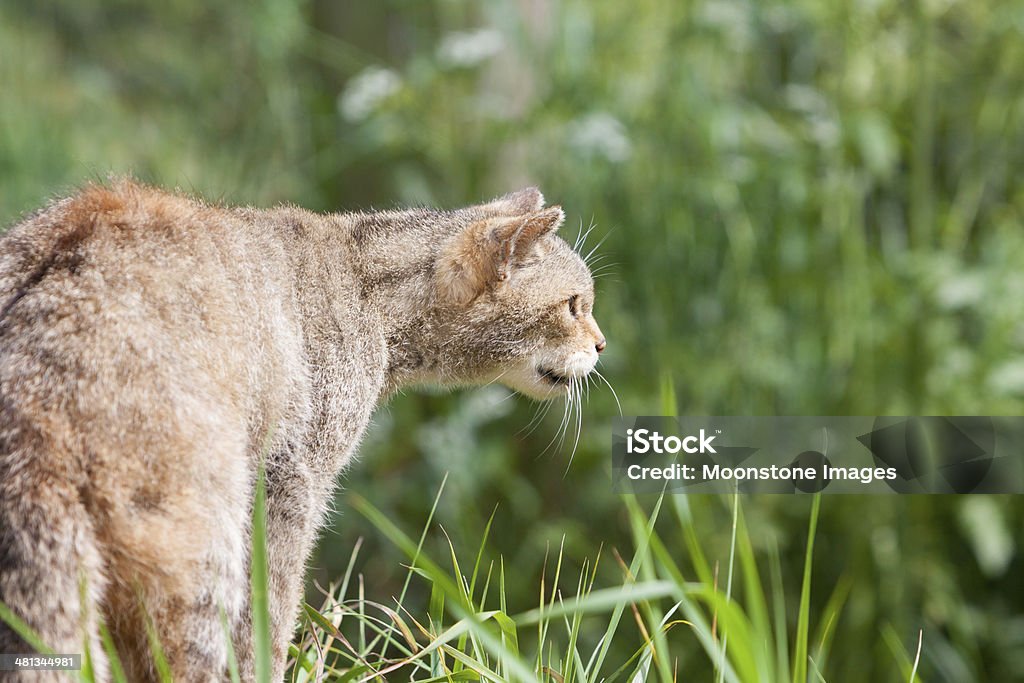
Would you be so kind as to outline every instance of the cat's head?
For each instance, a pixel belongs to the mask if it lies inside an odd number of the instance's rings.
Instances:
[[[460,334],[473,345],[476,380],[496,380],[533,398],[547,398],[565,394],[572,383],[592,373],[607,342],[593,315],[594,299],[593,277],[582,257],[555,233],[564,221],[564,213],[559,206],[544,208],[544,198],[538,190],[530,188],[498,199],[490,203],[463,210],[464,222],[443,248],[435,272],[438,301],[460,319]]]

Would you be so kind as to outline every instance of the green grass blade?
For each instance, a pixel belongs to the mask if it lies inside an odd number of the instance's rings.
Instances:
[[[650,544],[658,535],[653,524],[648,527],[648,519],[642,511],[635,498],[629,498],[627,502],[635,545],[642,554],[642,559],[637,573],[631,572],[631,576],[639,575],[644,581],[651,581],[657,578]],[[662,614],[655,601],[639,601],[637,607],[648,624],[648,634],[652,641],[653,662],[663,680],[672,680],[671,666],[667,643],[664,632],[659,626],[662,621]]]
[[[422,530],[416,547],[416,551],[412,558],[411,566],[415,566],[418,555],[421,551],[436,512],[439,501],[444,490],[448,477],[448,473],[446,472],[439,486],[432,505]],[[403,605],[412,577],[412,572],[408,572],[406,576],[402,590],[397,600],[398,605]],[[391,640],[390,633],[385,639],[382,652],[386,652],[387,647]]]
[[[652,549],[663,570],[668,574],[676,586],[676,596],[679,606],[709,658],[713,661],[719,660],[720,647],[712,632],[711,627],[700,608],[691,598],[713,584],[709,583],[690,583],[686,582],[681,571],[662,541],[655,536],[651,541]],[[723,667],[725,679],[730,683],[739,683],[739,679],[730,662],[726,659]]]
[[[611,644],[614,634],[618,627],[625,606],[624,602],[615,606],[604,634],[597,658],[591,670],[590,681],[597,681],[603,664]],[[658,500],[650,516],[647,526],[647,536],[637,540],[639,541],[629,568],[630,574],[635,577],[639,572],[640,567],[646,554],[646,548],[658,517],[663,499],[663,495]],[[628,504],[635,504],[635,496],[626,495],[622,497]]]
[[[269,599],[269,576],[267,552],[266,491],[265,473],[261,464],[258,475],[252,517],[251,593],[255,679],[260,683],[269,683],[272,674]]]
[[[127,678],[111,634],[105,624],[101,622],[99,625],[99,631],[104,650],[106,652],[112,680],[116,683],[127,683]]]
[[[39,654],[54,654],[53,650],[46,645],[41,637],[25,622],[8,607],[2,602],[0,602],[0,620],[2,620],[9,626],[31,647]]]
[[[740,512],[739,505],[739,495],[738,490],[733,493],[733,505],[729,555],[727,571],[725,602],[730,602],[732,598],[732,586],[734,573],[736,546]],[[728,646],[728,630],[723,633],[720,661],[717,663],[718,673],[716,679],[718,683],[722,683],[724,674],[723,669]]]
[[[771,543],[770,566],[772,604],[775,640],[776,668],[776,681],[786,681],[791,679],[788,652],[789,654],[788,632],[786,612],[786,599],[782,576],[781,560],[779,554],[777,543]]]
[[[445,574],[435,562],[425,553],[421,552],[408,536],[363,497],[353,494],[352,507],[362,514],[382,533],[414,561],[421,573],[444,592],[446,606],[472,633],[480,641],[481,647],[494,657],[501,660],[511,673],[508,679],[532,681],[536,678],[533,672],[519,657],[515,657],[503,647],[499,638],[482,623],[494,613],[476,614],[472,604],[465,601],[464,591],[453,578]],[[450,648],[443,651],[459,661],[465,661]],[[427,646],[426,653],[437,651]],[[476,669],[476,665],[466,665]],[[450,628],[446,633],[452,633]]]
[[[743,580],[744,602],[756,640],[752,645],[757,664],[759,679],[770,680],[774,669],[771,662],[773,654],[773,644],[777,639],[773,633],[768,613],[768,607],[763,586],[742,507],[739,507],[737,516],[738,536],[737,548]],[[785,649],[782,657],[785,659]]]
[[[673,416],[677,414],[677,399],[672,376],[669,372],[663,372],[661,376],[660,391],[660,397],[661,411],[662,415]]]
[[[226,613],[222,607],[220,610],[220,619],[227,650],[227,660],[230,680],[234,683],[240,683],[240,678],[237,660],[235,652],[231,630]]]
[[[150,650],[158,678],[163,683],[173,683],[173,675],[159,639],[158,633],[150,615],[144,614],[146,633],[149,643]]]
[[[820,623],[815,639],[816,643],[813,658],[820,670],[827,668],[827,662],[832,640],[834,636],[838,619],[852,588],[852,580],[847,576],[843,576],[836,584],[823,611],[820,616]]]
[[[672,509],[683,532],[690,560],[699,581],[709,584],[714,583],[714,574],[701,546],[697,531],[697,527],[693,515],[693,511],[687,500],[687,496],[679,495],[671,495]]]
[[[656,581],[632,583],[617,587],[597,590],[581,598],[574,598],[552,607],[536,608],[519,614],[513,617],[517,626],[522,627],[537,624],[543,619],[556,619],[577,614],[600,613],[623,608],[630,603],[674,596],[677,592],[677,585],[671,581],[656,580]]]
[[[920,650],[923,639],[923,631],[918,632],[918,649],[913,661],[911,658],[895,628],[890,623],[886,623],[881,630],[882,638],[896,659],[901,673],[902,678],[913,683],[924,683],[918,674],[918,669],[920,661]]]
[[[813,550],[821,498],[821,493],[816,493],[813,498],[810,518],[799,609],[793,666],[793,683],[806,683],[807,679],[810,596]]]
[[[918,669],[920,663],[920,659],[923,642],[923,629],[919,630],[917,647],[913,664],[909,679],[909,683],[915,683]]]

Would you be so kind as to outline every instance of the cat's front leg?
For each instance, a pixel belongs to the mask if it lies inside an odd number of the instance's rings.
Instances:
[[[307,560],[314,547],[320,519],[322,487],[306,464],[290,449],[268,457],[266,464],[266,491],[267,549],[272,661],[272,680],[279,681],[283,678],[289,645],[293,636],[303,599],[304,576]]]

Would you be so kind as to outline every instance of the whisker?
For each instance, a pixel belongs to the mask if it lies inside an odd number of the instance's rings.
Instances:
[[[512,390],[510,390],[507,395],[500,400],[498,402],[499,405],[504,402],[513,398],[516,396],[516,392]]]
[[[609,262],[602,264],[598,267],[592,268],[592,272],[600,272],[607,269],[617,267],[621,265],[621,263],[615,262]],[[599,261],[595,260],[595,266]]]
[[[593,372],[594,372],[596,376],[606,384],[612,393],[616,403],[620,417],[622,416],[622,411],[620,402],[616,392],[610,382],[595,368]]]
[[[582,423],[582,416],[581,383],[578,378],[573,378],[574,382],[572,387],[576,393],[576,430],[573,445],[563,478],[567,475],[574,459],[575,454],[578,448],[581,433]]]
[[[510,367],[500,374],[482,386],[486,387],[492,385],[503,377],[509,372],[513,369]]]
[[[583,259],[585,263],[589,263],[590,258],[603,244],[607,240],[611,233],[611,230],[601,239],[587,254]]]
[[[544,419],[548,414],[553,403],[552,401],[544,401],[538,405],[533,417],[528,424],[516,433],[517,436],[528,436],[534,432],[542,424]]]
[[[574,376],[569,376],[569,383],[568,392],[571,398],[570,414],[570,418],[566,425],[565,431],[563,435],[563,443],[567,438],[570,430],[574,424],[574,412],[578,416],[580,412],[580,398],[578,389],[579,385],[579,378]]]
[[[573,249],[579,253],[586,244],[587,239],[596,226],[596,223],[592,220],[586,231],[579,235]]]
[[[573,244],[573,250],[578,252],[580,246],[584,238],[584,230],[583,225],[582,218],[580,218],[578,231]]]
[[[588,265],[594,266],[598,264],[602,261],[606,259],[611,258],[612,254],[598,254]]]
[[[545,407],[545,403],[537,402],[535,409],[530,420],[526,425],[516,432],[516,436],[527,435],[531,432],[527,431],[534,427],[535,423],[539,424],[540,419]]]
[[[570,405],[568,396],[567,394],[563,409],[563,416],[558,429],[552,438],[538,456],[539,457],[543,456],[549,450],[559,437],[559,435],[566,426],[569,412],[569,405]]]
[[[574,405],[574,395],[572,391],[572,381],[570,377],[570,383],[567,388],[567,392],[566,418],[562,426],[557,448],[560,452],[564,446],[565,441],[571,421]]]
[[[568,408],[567,420],[561,434],[558,445],[558,450],[561,451],[564,447],[569,428],[572,423],[573,413],[575,406],[575,395],[573,391],[573,378],[570,377],[570,382],[567,388]]]

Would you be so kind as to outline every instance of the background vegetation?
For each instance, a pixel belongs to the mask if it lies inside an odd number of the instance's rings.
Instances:
[[[293,202],[324,211],[422,203],[455,207],[533,183],[568,210],[568,233],[591,224],[612,269],[599,283],[596,312],[610,342],[602,370],[617,389],[623,413],[752,414],[1021,414],[1024,403],[1024,11],[1021,1],[635,0],[629,3],[562,0],[332,2],[165,0],[8,0],[0,5],[0,222],[6,225],[54,194],[114,170],[235,203]],[[452,395],[406,395],[381,410],[337,501],[338,520],[324,536],[312,576],[323,585],[343,575],[358,539],[364,538],[351,575],[365,598],[388,604],[403,591],[408,559],[371,510],[414,537],[423,529],[443,479],[449,477],[422,547],[436,557],[449,557],[448,542],[474,567],[503,559],[506,610],[520,614],[536,605],[543,574],[550,592],[554,559],[561,549],[566,594],[574,595],[580,568],[600,555],[594,587],[621,586],[638,534],[655,501],[622,499],[609,491],[609,420],[618,410],[608,390],[591,390],[578,451],[567,472],[568,447],[547,449],[562,412],[556,408],[532,434],[520,433],[537,407],[492,388]],[[810,680],[907,680],[901,661],[924,631],[920,675],[931,681],[1011,681],[1024,672],[1024,500],[1007,497],[831,497],[822,498],[809,594],[811,628],[832,630],[832,648]],[[810,498],[742,498],[743,537],[764,578],[778,557],[774,598],[785,597],[781,622],[798,643]],[[728,566],[732,546],[733,500],[694,497],[671,503],[681,516],[657,528],[666,552],[688,582],[702,578],[695,537],[709,568]],[[708,680],[722,668],[693,629],[673,628],[665,645],[680,680]],[[645,643],[644,629],[627,614],[609,644],[608,675]],[[430,610],[430,583],[416,576],[404,604],[418,620]],[[610,621],[588,617],[579,622],[578,639],[594,649]],[[753,612],[752,584],[732,592]],[[838,585],[847,593],[841,610],[826,604]],[[493,512],[487,547],[472,562]],[[709,615],[727,609],[707,600]]]

